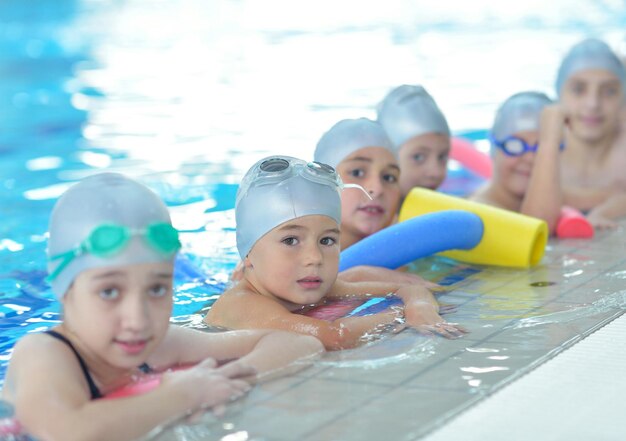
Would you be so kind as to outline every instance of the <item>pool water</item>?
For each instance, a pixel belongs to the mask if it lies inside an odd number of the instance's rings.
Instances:
[[[45,280],[45,252],[48,215],[57,197],[74,181],[100,171],[118,171],[136,177],[159,193],[170,207],[174,224],[182,231],[183,251],[177,263],[175,308],[172,321],[189,327],[198,325],[203,313],[224,289],[238,258],[235,247],[233,206],[238,181],[249,166],[264,155],[279,153],[309,158],[321,134],[341,118],[375,117],[375,106],[390,88],[402,83],[422,83],[434,95],[455,133],[473,140],[479,149],[486,150],[486,133],[498,104],[511,94],[524,89],[538,89],[553,96],[553,82],[560,57],[573,43],[588,35],[602,38],[625,54],[626,9],[620,1],[557,0],[549,4],[534,0],[517,5],[487,0],[467,3],[393,0],[371,6],[353,0],[338,2],[322,1],[304,5],[286,1],[116,0],[107,2],[95,0],[7,0],[0,4],[0,388],[13,345],[22,335],[51,327],[59,321],[59,309]],[[544,292],[515,287],[526,296],[481,296],[497,281],[525,276],[519,273],[472,267],[433,257],[416,263],[414,270],[434,281],[450,282],[450,301],[460,307],[458,321],[511,321],[511,327],[530,324]],[[453,163],[443,190],[461,196],[480,184],[480,179]],[[472,285],[471,300],[479,299],[480,308],[463,310],[465,284]],[[567,306],[567,316],[555,316],[557,321],[589,316],[589,311]],[[418,345],[420,354],[440,350],[441,342]],[[586,274],[588,260],[569,264]],[[321,363],[346,363],[339,354]],[[605,317],[621,309],[617,300]],[[559,286],[542,289],[562,295]],[[566,257],[559,265],[567,267]]]

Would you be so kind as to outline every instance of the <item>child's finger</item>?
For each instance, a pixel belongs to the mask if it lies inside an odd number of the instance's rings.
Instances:
[[[218,365],[217,361],[213,358],[210,357],[205,359],[197,365],[198,368],[202,368],[215,369]]]
[[[461,337],[465,334],[455,326],[444,322],[440,323],[434,324],[434,332],[444,337],[449,338],[456,338]]]
[[[224,415],[226,411],[226,407],[224,404],[220,404],[213,407],[212,410],[213,414],[217,417],[220,417]]]
[[[251,366],[236,361],[228,363],[217,369],[220,374],[232,379],[251,376],[255,375],[257,373],[256,369]]]
[[[447,304],[441,304],[439,308],[439,314],[447,314],[451,313],[456,312],[458,308],[457,305]]]

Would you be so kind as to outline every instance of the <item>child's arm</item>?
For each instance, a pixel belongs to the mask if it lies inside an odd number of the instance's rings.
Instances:
[[[545,220],[550,232],[554,232],[559,217],[563,199],[560,182],[559,158],[560,148],[565,120],[565,116],[560,104],[554,104],[545,107],[541,113],[539,147],[536,154],[527,190],[520,209],[521,213]]]
[[[275,300],[256,293],[244,292],[238,292],[234,295],[226,295],[228,291],[212,307],[205,320],[209,324],[235,329],[279,329],[314,336],[320,340],[328,350],[334,350],[352,348],[360,344],[364,335],[399,323],[395,320],[402,318],[402,309],[398,308],[370,316],[343,318],[330,322],[292,313],[281,304]]]
[[[447,323],[439,314],[439,305],[431,292],[423,286],[418,284],[409,285],[386,282],[369,282],[351,283],[337,280],[332,290],[328,295],[329,298],[379,297],[388,295],[392,293],[403,300],[404,306],[404,314],[408,325],[422,332],[439,334],[447,338],[457,337],[467,332],[464,328],[455,324]]]
[[[338,278],[344,281],[350,282],[373,281],[395,282],[405,284],[421,284],[430,289],[437,289],[441,287],[438,284],[428,281],[417,275],[409,272],[398,270],[393,270],[381,267],[361,265],[347,269],[339,273]]]
[[[238,363],[252,367],[257,374],[249,380],[265,380],[269,378],[303,369],[323,352],[323,347],[320,341],[313,337],[287,332],[264,330],[247,330],[223,332],[204,332],[176,326],[171,326],[167,337],[157,352],[165,355],[154,357],[154,367],[196,363],[208,357],[221,361],[228,361],[236,359]]]
[[[603,203],[599,205],[590,212],[588,216],[588,219],[594,227],[600,229],[613,228],[617,226],[616,219],[626,216],[626,192],[619,192],[621,193],[616,193],[611,196]]]
[[[38,439],[50,441],[133,440],[143,436],[155,427],[181,417],[194,410],[205,407],[213,407],[239,397],[249,389],[248,383],[237,378],[252,373],[239,365],[228,371],[218,372],[215,361],[210,359],[188,370],[165,375],[160,386],[146,394],[124,398],[91,400],[87,385],[75,355],[62,343],[40,335],[33,335],[23,339],[15,347],[8,373],[12,390],[11,399],[16,409],[16,416],[27,432]]]

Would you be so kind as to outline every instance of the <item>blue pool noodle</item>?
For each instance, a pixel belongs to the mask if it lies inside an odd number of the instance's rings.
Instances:
[[[339,269],[342,271],[355,266],[366,265],[396,269],[413,261],[436,253],[453,249],[469,250],[478,245],[482,239],[484,228],[483,222],[478,215],[464,210],[446,210],[418,216],[393,225],[365,238],[341,252]]]

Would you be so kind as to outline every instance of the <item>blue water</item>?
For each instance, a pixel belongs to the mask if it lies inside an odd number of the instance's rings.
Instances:
[[[448,117],[452,130],[476,141],[479,148],[485,149],[485,128],[490,125],[496,105],[510,94],[529,87],[550,93],[560,55],[583,36],[598,36],[625,53],[626,10],[622,1],[528,1],[521,5],[485,0],[469,3],[392,0],[370,6],[356,1],[300,3],[274,0],[265,2],[214,0],[145,1],[5,0],[0,3],[0,337],[0,380],[15,342],[22,335],[56,324],[60,312],[44,280],[47,219],[55,200],[68,185],[85,176],[104,170],[120,171],[136,177],[159,193],[171,208],[174,222],[183,232],[184,249],[177,268],[174,322],[193,325],[225,286],[236,261],[233,208],[238,179],[255,160],[274,152],[310,158],[318,137],[340,118],[373,117],[375,105],[393,85],[421,82],[431,91]],[[461,195],[480,182],[472,173],[453,167],[443,190]]]

